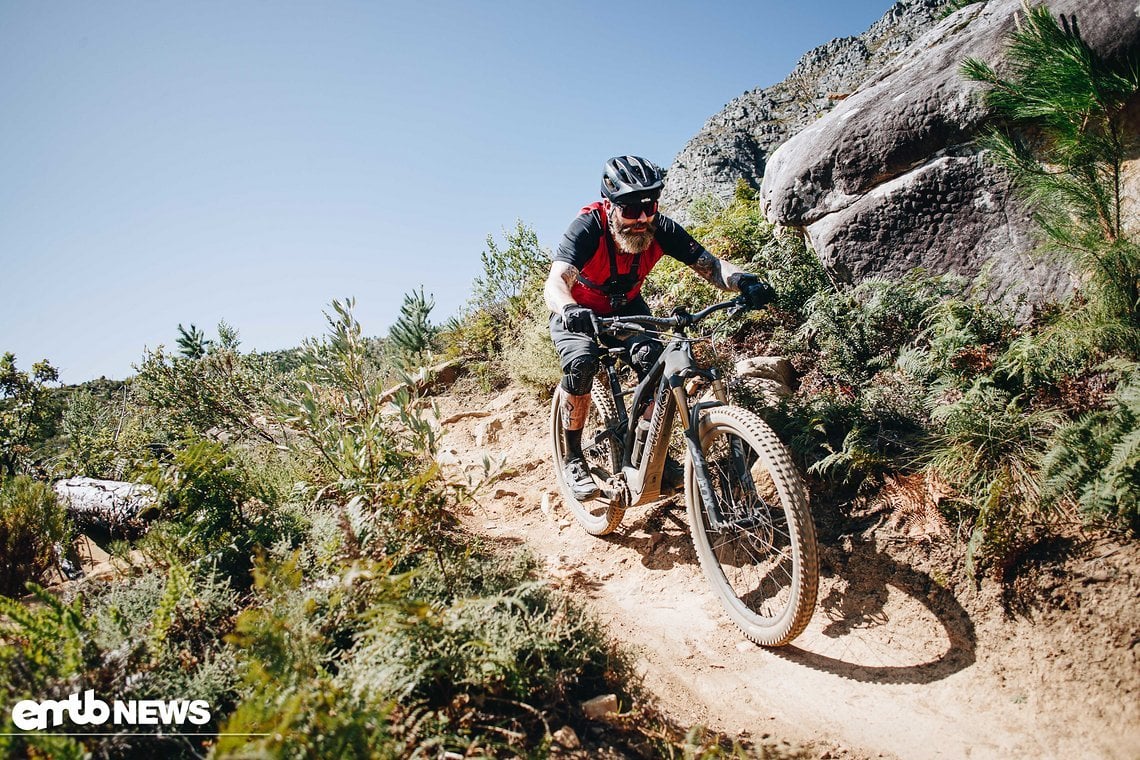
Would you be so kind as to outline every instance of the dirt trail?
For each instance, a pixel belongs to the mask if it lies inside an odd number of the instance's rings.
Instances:
[[[936,563],[898,559],[891,547],[905,539],[877,533],[843,536],[823,547],[820,602],[809,629],[792,646],[774,651],[755,646],[735,630],[713,597],[690,544],[681,499],[630,510],[615,535],[599,539],[585,534],[562,504],[548,469],[546,405],[517,389],[490,398],[462,392],[438,399],[442,430],[441,463],[453,473],[479,473],[486,455],[512,472],[481,493],[469,521],[477,532],[509,542],[525,543],[545,564],[552,579],[586,600],[616,638],[635,649],[647,685],[672,717],[684,724],[701,724],[758,741],[788,742],[819,758],[1140,758],[1140,637],[1136,614],[1140,597],[1140,560],[1134,547],[1115,545],[1068,563],[1065,579],[1040,581],[1044,604],[1011,618],[1002,612],[995,590],[947,589]]]

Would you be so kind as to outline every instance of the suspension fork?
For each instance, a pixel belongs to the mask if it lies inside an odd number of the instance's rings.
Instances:
[[[704,372],[696,369],[674,374],[669,379],[669,385],[679,409],[689,411],[688,423],[683,432],[693,466],[697,488],[709,518],[710,526],[713,530],[721,530],[725,525],[724,512],[713,485],[707,462],[701,446],[700,435],[700,424],[703,413],[706,409],[724,405],[724,401],[720,398],[723,394],[717,391],[717,400],[697,403],[690,406],[689,397],[684,385],[687,378]],[[708,373],[714,384],[714,392],[719,384],[723,390],[723,381]]]

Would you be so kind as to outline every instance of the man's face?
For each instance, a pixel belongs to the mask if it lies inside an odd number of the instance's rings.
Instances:
[[[657,213],[657,200],[650,198],[643,198],[631,201],[624,205],[612,204],[613,214],[621,232],[632,233],[641,233],[648,230]]]
[[[615,239],[624,250],[633,253],[640,253],[647,249],[652,242],[656,227],[657,203],[655,199],[644,199],[622,206],[608,202],[607,212]]]

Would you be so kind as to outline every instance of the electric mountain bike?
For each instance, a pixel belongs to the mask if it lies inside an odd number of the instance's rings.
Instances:
[[[591,407],[582,438],[582,449],[599,493],[588,499],[576,499],[563,474],[566,449],[562,409],[565,391],[559,386],[552,401],[550,428],[554,468],[563,498],[580,524],[592,535],[604,535],[618,528],[626,509],[662,498],[662,478],[675,420],[680,424],[686,448],[683,485],[689,528],[700,564],[730,618],[751,639],[762,646],[784,646],[804,630],[814,610],[818,586],[817,544],[805,486],[786,448],[771,428],[754,413],[729,404],[726,385],[716,369],[699,366],[691,345],[708,337],[687,337],[687,332],[716,311],[729,310],[730,317],[746,308],[740,297],[691,314],[677,308],[670,317],[632,316],[595,319],[595,337],[601,347],[601,368],[593,382]],[[628,336],[637,332],[666,340],[661,356],[635,387],[623,389],[621,366],[630,362],[625,348],[610,348],[601,338]]]

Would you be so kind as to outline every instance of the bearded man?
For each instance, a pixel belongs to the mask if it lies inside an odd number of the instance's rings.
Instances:
[[[680,224],[658,213],[658,200],[664,185],[664,171],[643,158],[626,155],[612,158],[605,163],[601,185],[602,200],[584,207],[565,233],[556,253],[544,289],[545,300],[552,313],[549,324],[551,336],[560,359],[563,374],[561,385],[568,395],[563,409],[567,459],[563,464],[565,479],[578,499],[592,498],[598,491],[582,453],[582,432],[589,409],[592,380],[598,369],[599,345],[594,334],[594,316],[649,315],[650,311],[640,293],[643,282],[658,261],[666,255],[683,262],[716,288],[743,293],[750,308],[760,308],[770,302],[775,294],[769,284],[708,252]],[[650,370],[663,350],[660,341],[636,335],[618,343],[628,349],[635,371],[642,376]],[[679,468],[667,466],[663,484],[676,486]]]

